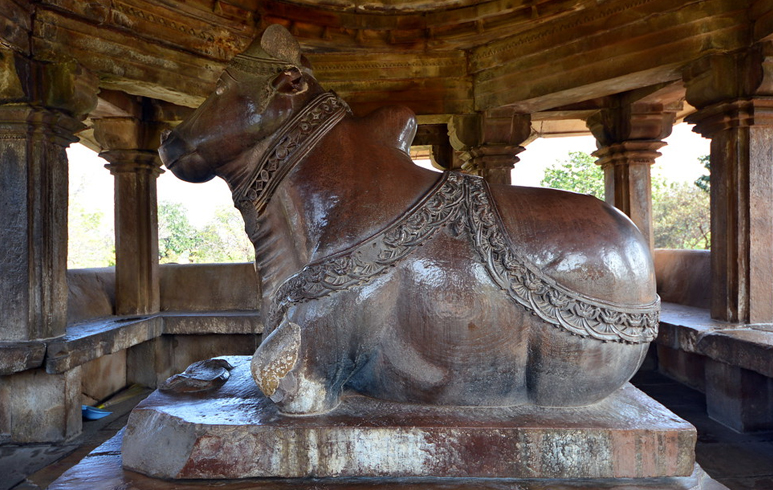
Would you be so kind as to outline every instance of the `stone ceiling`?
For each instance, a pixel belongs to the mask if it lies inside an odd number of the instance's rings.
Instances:
[[[224,65],[270,23],[283,23],[299,39],[323,84],[344,96],[359,114],[390,102],[409,105],[424,123],[443,122],[450,114],[465,114],[507,106],[560,128],[564,121],[578,121],[608,105],[617,93],[635,94],[666,105],[682,103],[681,74],[687,65],[712,54],[741,49],[773,35],[773,2],[762,0],[303,0],[280,1],[242,0],[36,0],[12,0],[0,3],[0,28],[3,44],[41,59],[73,58],[99,76],[101,89],[147,97],[186,107],[196,107],[211,90]]]

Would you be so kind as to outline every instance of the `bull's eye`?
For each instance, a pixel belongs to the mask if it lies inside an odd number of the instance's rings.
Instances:
[[[215,94],[219,95],[218,96],[223,94],[225,91],[225,84],[220,80],[218,80],[217,85],[215,90]]]

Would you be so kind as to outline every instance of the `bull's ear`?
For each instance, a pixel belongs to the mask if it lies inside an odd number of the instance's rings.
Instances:
[[[300,67],[301,61],[301,50],[298,42],[287,29],[278,24],[273,24],[268,27],[261,36],[260,45],[265,52],[276,59],[286,61],[296,65]]]
[[[271,83],[278,93],[289,95],[294,94],[299,94],[305,92],[308,88],[308,84],[302,72],[298,69],[293,67],[279,74]]]

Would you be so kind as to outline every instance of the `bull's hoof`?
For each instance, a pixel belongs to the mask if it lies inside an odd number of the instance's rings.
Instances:
[[[285,320],[275,331],[271,333],[255,352],[251,364],[252,375],[261,391],[274,402],[282,413],[290,415],[307,415],[323,413],[332,410],[339,403],[339,395],[331,393],[326,379],[313,375],[313,366],[309,366],[301,354],[302,342],[300,325]]]

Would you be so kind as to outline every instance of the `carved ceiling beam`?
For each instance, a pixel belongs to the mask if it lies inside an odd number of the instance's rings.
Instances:
[[[701,56],[707,49],[716,50],[738,49],[748,42],[749,23],[745,7],[732,0],[711,0],[677,5],[666,0],[620,0],[615,7],[596,9],[584,15],[578,14],[474,50],[470,58],[470,71],[475,74],[476,110],[510,104],[521,112],[532,113],[585,100],[636,89],[644,85],[676,81],[681,77],[680,67]],[[659,20],[653,25],[652,18],[656,13]]]
[[[455,1],[452,8],[443,8],[442,3],[436,2],[428,9],[426,3],[420,8],[411,9],[403,3],[398,7],[394,4],[380,6],[376,3],[345,6],[341,7],[330,5],[320,6],[315,2],[266,2],[261,4],[259,10],[263,26],[272,23],[281,23],[295,35],[302,38],[315,49],[329,51],[349,51],[393,48],[422,50],[426,48],[446,50],[457,49],[461,50],[488,43],[527,29],[531,26],[587,8],[582,2],[563,0],[536,0],[517,2],[502,0],[472,2],[468,5],[460,5]]]

